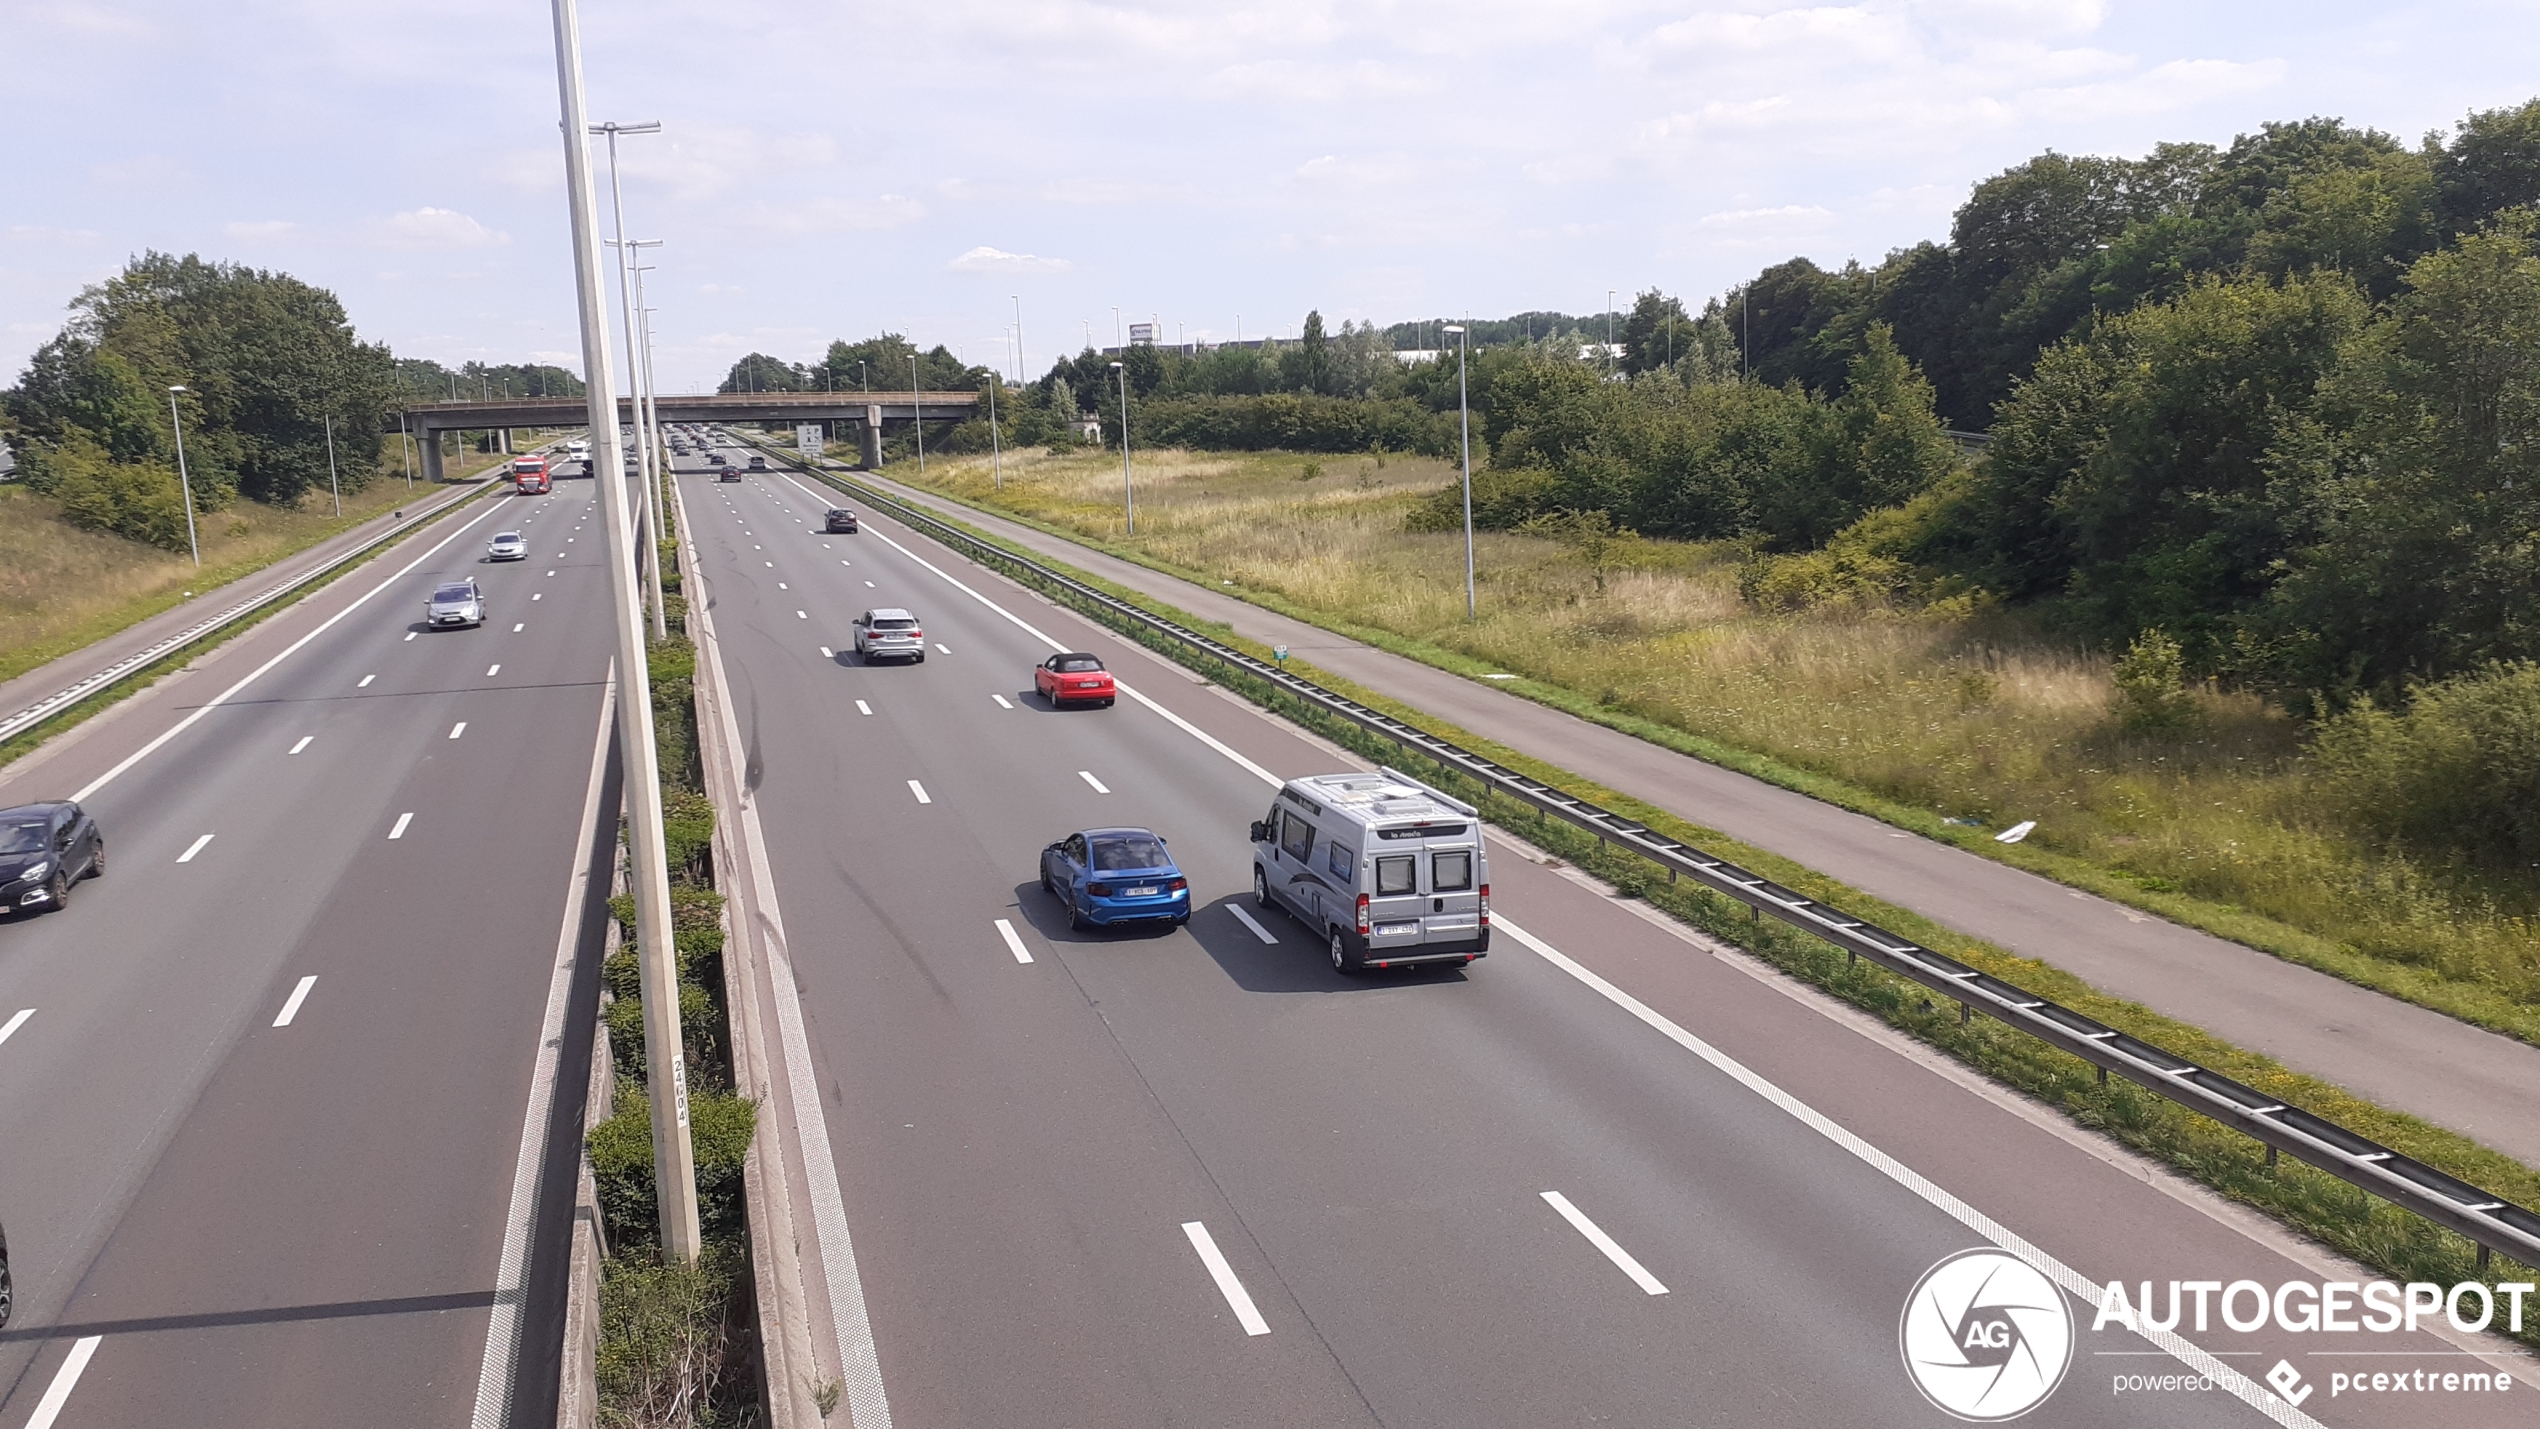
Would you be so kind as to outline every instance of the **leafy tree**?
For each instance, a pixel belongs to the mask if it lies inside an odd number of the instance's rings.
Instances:
[[[793,365],[763,353],[752,352],[735,362],[717,390],[724,394],[757,392],[786,393],[804,391],[808,385],[804,372]]]
[[[2456,234],[2476,231],[2505,210],[2540,206],[2540,98],[2516,107],[2475,113],[2459,124],[2451,144],[2432,156],[2440,217],[2447,230]]]
[[[1619,339],[1624,351],[1620,370],[1630,375],[1672,365],[1679,354],[1680,341],[1684,356],[1695,354],[1697,326],[1687,314],[1681,301],[1652,289],[1639,294],[1621,326]]]

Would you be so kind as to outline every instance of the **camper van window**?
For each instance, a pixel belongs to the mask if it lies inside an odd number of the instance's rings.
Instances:
[[[1472,887],[1472,853],[1468,850],[1436,852],[1432,856],[1432,892],[1466,891]]]
[[[1310,855],[1314,832],[1313,825],[1305,819],[1292,812],[1284,814],[1282,848],[1292,858],[1304,863]]]
[[[1346,882],[1354,882],[1356,856],[1354,851],[1334,841],[1328,844],[1327,866],[1330,873]]]
[[[1376,895],[1387,896],[1410,894],[1416,891],[1416,861],[1413,856],[1381,856],[1376,859]]]

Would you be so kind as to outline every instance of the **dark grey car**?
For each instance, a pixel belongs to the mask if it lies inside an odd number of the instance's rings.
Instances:
[[[24,805],[0,811],[0,911],[56,911],[66,906],[72,883],[102,874],[104,867],[103,838],[95,822],[77,803],[61,801]]]

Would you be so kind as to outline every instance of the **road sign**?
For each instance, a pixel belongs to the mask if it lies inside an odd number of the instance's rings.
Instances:
[[[796,427],[795,435],[798,448],[805,456],[817,459],[822,453],[824,444],[823,437],[823,426],[819,424],[801,424]]]

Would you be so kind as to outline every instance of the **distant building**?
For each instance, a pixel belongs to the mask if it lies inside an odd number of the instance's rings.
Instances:
[[[1079,440],[1096,443],[1103,441],[1102,423],[1098,417],[1081,417],[1070,424],[1070,430]]]
[[[1131,346],[1154,346],[1156,342],[1156,328],[1153,323],[1145,324],[1132,323],[1128,327],[1128,341]]]

